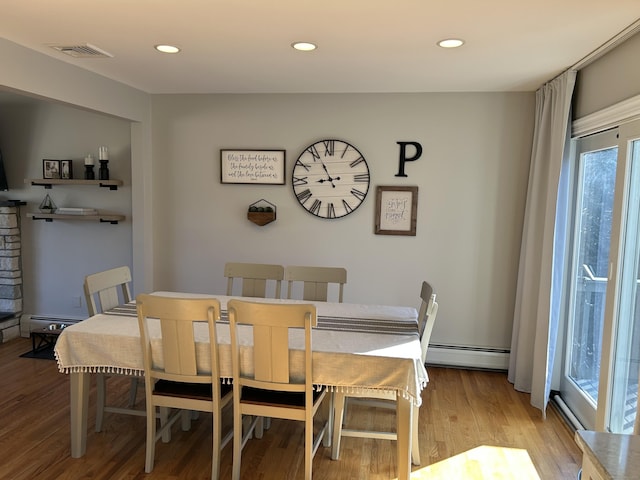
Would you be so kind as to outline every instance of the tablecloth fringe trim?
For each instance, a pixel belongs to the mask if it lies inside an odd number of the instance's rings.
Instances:
[[[89,373],[94,374],[98,373],[107,374],[113,374],[137,376],[144,376],[144,371],[110,366],[83,366],[65,367],[59,366],[59,371],[64,374],[79,373]],[[314,385],[314,390],[319,391],[326,388],[330,392],[336,392],[348,394],[351,393],[360,393],[367,390],[374,390],[387,393],[395,393],[396,389],[383,388],[377,387],[362,387],[331,385]],[[422,402],[421,397],[415,397],[410,394],[405,389],[401,392],[404,399],[410,399],[413,405],[420,406]],[[232,385],[232,377],[225,377],[220,379],[224,385]],[[421,382],[421,390],[426,387],[427,382]]]
[[[341,385],[314,385],[314,390],[319,391],[326,388],[330,392],[335,392],[347,394],[351,393],[358,394],[371,390],[379,391],[379,392],[395,394],[397,390],[393,388],[369,387],[339,386]],[[422,401],[421,397],[416,398],[405,390],[401,391],[403,399],[411,400],[412,404],[419,407],[421,405]],[[423,386],[426,386],[426,382]]]
[[[137,369],[103,366],[85,366],[63,367],[59,367],[59,371],[64,374],[80,373],[103,374],[113,374],[143,377],[145,372]]]

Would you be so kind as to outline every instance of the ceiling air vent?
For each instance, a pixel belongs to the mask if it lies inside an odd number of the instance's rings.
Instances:
[[[97,47],[90,44],[82,44],[80,45],[48,45],[52,48],[60,52],[75,58],[111,58],[113,55]]]

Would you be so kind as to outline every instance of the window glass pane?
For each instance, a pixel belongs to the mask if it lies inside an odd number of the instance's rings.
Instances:
[[[617,147],[583,153],[580,158],[579,185],[576,209],[574,271],[576,275],[574,282],[571,329],[570,334],[571,341],[568,367],[568,376],[593,403],[597,405],[600,367],[602,333],[603,329],[613,205],[617,155]]]
[[[638,376],[640,365],[640,298],[638,292],[640,273],[640,230],[639,226],[640,204],[640,139],[632,142],[630,178],[625,221],[623,224],[623,256],[621,264],[621,279],[619,291],[617,322],[616,321],[614,372],[609,429],[616,433],[632,433],[637,406],[638,392]]]

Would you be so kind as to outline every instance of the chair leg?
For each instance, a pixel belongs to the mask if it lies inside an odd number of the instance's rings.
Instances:
[[[163,428],[167,425],[169,419],[169,415],[170,409],[167,407],[159,407],[160,426],[162,431],[162,439],[163,443],[168,443],[171,439],[171,430]]]
[[[182,431],[189,431],[191,427],[192,413],[192,411],[188,410],[182,410],[181,415],[181,427]]]
[[[257,439],[259,439],[263,438],[265,419],[264,417],[258,417],[254,431],[254,434]]]
[[[254,417],[247,416],[243,416],[241,421],[242,421],[243,428],[242,426],[243,435],[248,439],[252,439],[256,429],[252,429],[252,425]]]
[[[129,405],[128,403],[129,408],[131,408],[135,405],[136,401],[137,392],[138,386],[139,385],[138,378],[134,377],[131,381],[129,399]]]
[[[418,422],[419,412],[419,407],[413,406],[412,431],[412,454],[411,452],[412,460],[412,464],[417,466],[421,464],[420,457],[418,436],[418,428],[419,420]]]
[[[214,412],[212,421],[213,425],[213,431],[212,433],[213,437],[212,460],[212,469],[211,480],[218,480],[219,476],[220,463],[221,437],[222,430],[221,427],[221,422],[222,414],[219,408],[217,414]]]
[[[240,480],[241,460],[243,437],[243,426],[242,415],[238,406],[240,405],[234,404],[233,413],[233,450],[232,473],[232,480]]]
[[[333,410],[333,430],[332,449],[331,456],[332,460],[339,460],[339,454],[342,430],[344,413],[345,399],[344,393],[338,392],[334,392],[333,396],[334,400]]]
[[[312,480],[312,473],[313,451],[314,446],[313,423],[313,412],[307,411],[306,415],[305,426],[305,440],[304,444],[305,452],[305,480]]]
[[[323,405],[321,405],[323,418],[327,423],[327,427],[323,436],[323,447],[331,447],[333,432],[334,408],[334,392],[327,392],[327,398],[323,401]]]
[[[104,413],[106,392],[106,380],[105,375],[99,373],[96,376],[97,395],[96,406],[95,432],[101,432],[104,417]]]
[[[260,421],[261,417],[250,416],[248,415],[243,417],[239,404],[235,403],[233,405],[233,450],[232,473],[232,480],[240,480],[242,456],[242,450],[249,439],[253,437],[257,424]],[[245,422],[246,418],[251,420],[249,422]],[[225,445],[227,441],[225,436]]]
[[[145,473],[151,473],[154,467],[154,463],[156,436],[156,417],[154,407],[147,401],[147,413],[146,417],[147,421],[146,436],[146,445],[145,468]]]
[[[349,406],[350,400],[349,398],[345,398],[344,406],[343,411],[343,421],[342,425],[344,428],[346,420],[347,416],[347,411]]]

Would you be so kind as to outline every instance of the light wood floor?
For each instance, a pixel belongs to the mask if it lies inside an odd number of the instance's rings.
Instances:
[[[91,390],[87,454],[81,459],[71,459],[69,449],[69,377],[58,372],[55,361],[19,358],[32,347],[28,339],[16,339],[0,346],[0,478],[14,480],[99,479],[209,479],[211,456],[211,417],[202,413],[190,432],[181,432],[177,424],[170,444],[158,443],[154,471],[150,474],[144,474],[145,438],[145,418],[108,414],[105,419],[105,432],[94,433],[95,387]],[[455,456],[482,446],[508,447],[530,459],[542,480],[575,479],[581,462],[581,453],[573,439],[573,434],[552,407],[543,421],[539,411],[530,406],[528,395],[514,391],[503,373],[429,367],[430,383],[423,393],[419,430],[422,466],[413,467],[412,478],[470,478],[466,475],[441,477],[429,470]],[[243,455],[242,476],[247,479],[277,480],[302,478],[303,456],[301,426],[295,423],[273,420],[272,426],[261,440],[250,440]],[[313,469],[314,479],[350,479],[371,480],[396,478],[395,442],[379,440],[345,438],[342,444],[340,461],[331,461],[329,449],[321,447],[315,457]],[[393,416],[389,411],[353,407],[348,410],[349,420],[374,423],[379,429],[394,424]],[[110,400],[121,398],[126,403],[128,381],[110,379]],[[221,478],[230,478],[232,447],[229,443],[221,455]],[[512,476],[499,476],[523,480],[517,470]],[[480,478],[499,478],[486,471]],[[472,452],[484,452],[489,450],[477,449]]]

